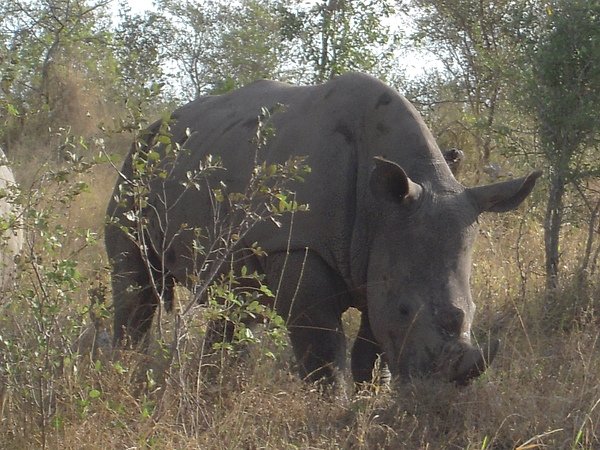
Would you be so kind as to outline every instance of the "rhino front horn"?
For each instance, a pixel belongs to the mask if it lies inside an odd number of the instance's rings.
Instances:
[[[498,350],[500,342],[498,339],[492,339],[484,347],[471,347],[464,353],[456,367],[456,371],[451,380],[461,385],[465,385],[482,374],[491,364]]]

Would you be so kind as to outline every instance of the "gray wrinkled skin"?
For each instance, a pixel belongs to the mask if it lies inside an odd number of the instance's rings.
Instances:
[[[274,290],[282,279],[275,308],[287,320],[290,336],[303,378],[332,380],[345,365],[345,338],[340,317],[351,306],[362,312],[360,331],[352,349],[352,372],[356,382],[370,381],[375,360],[382,354],[393,376],[403,380],[433,375],[463,384],[483,372],[498,348],[495,341],[480,347],[471,344],[471,328],[475,310],[470,291],[471,249],[476,235],[478,214],[487,211],[502,212],[516,208],[532,190],[539,173],[489,186],[466,188],[456,181],[434,139],[416,110],[394,90],[367,75],[347,74],[319,86],[297,87],[263,80],[225,95],[203,97],[182,107],[174,113],[173,141],[186,142],[186,127],[193,133],[185,145],[191,152],[178,158],[166,189],[167,205],[180,195],[180,181],[209,154],[218,154],[227,169],[210,183],[224,182],[231,193],[243,191],[253,164],[256,118],[262,106],[271,108],[276,132],[262,156],[269,162],[283,162],[291,155],[306,155],[312,171],[305,181],[294,186],[298,202],[310,204],[310,212],[295,214],[291,236],[288,216],[280,228],[269,222],[257,226],[242,244],[258,243],[269,256],[247,258],[243,263],[266,274],[268,283]],[[149,289],[127,289],[149,284],[148,274],[137,249],[116,226],[106,226],[106,247],[113,266],[113,290],[115,298],[115,343],[127,337],[138,342],[150,326],[158,302]],[[168,227],[150,221],[148,235],[155,242],[172,239],[183,223],[203,228],[211,225],[213,210],[205,189],[186,193],[169,212]],[[190,234],[176,238],[164,257],[164,285],[168,304],[173,283],[193,284],[187,275],[194,271]],[[107,215],[123,219],[130,206],[111,201]],[[132,163],[127,159],[122,172],[130,177]],[[160,201],[151,205],[162,211]]]

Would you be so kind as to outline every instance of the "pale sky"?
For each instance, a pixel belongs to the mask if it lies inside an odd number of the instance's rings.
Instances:
[[[137,12],[141,12],[152,7],[152,2],[149,0],[129,0],[125,2],[131,7],[132,11]],[[112,6],[115,11],[118,10],[119,4],[123,2],[117,0],[112,0]]]

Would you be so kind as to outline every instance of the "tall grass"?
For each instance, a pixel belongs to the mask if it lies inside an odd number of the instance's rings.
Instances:
[[[199,314],[188,324],[190,338],[174,360],[156,338],[148,353],[121,350],[117,355],[97,341],[111,327],[107,264],[100,238],[104,211],[116,174],[106,165],[81,166],[75,161],[61,176],[57,168],[40,170],[42,182],[30,182],[23,197],[29,201],[27,253],[22,257],[20,282],[0,306],[0,448],[215,448],[294,448],[519,449],[548,448],[594,449],[600,447],[600,345],[596,313],[599,285],[589,284],[583,292],[567,279],[557,307],[548,310],[542,290],[542,231],[535,205],[508,216],[485,216],[476,249],[472,288],[478,308],[474,332],[477,339],[490,333],[502,338],[502,348],[491,369],[467,388],[421,379],[393,390],[382,388],[356,394],[349,378],[345,395],[325,394],[295,377],[291,352],[262,340],[233,355],[207,354],[202,343],[207,321]],[[569,231],[569,248],[565,249],[565,266],[574,265],[585,234],[575,229]],[[344,318],[351,338],[357,327],[357,315],[349,311]],[[169,332],[170,317],[164,317],[164,331]]]

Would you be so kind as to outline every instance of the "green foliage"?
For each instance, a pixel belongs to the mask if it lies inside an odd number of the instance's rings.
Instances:
[[[399,35],[386,20],[395,15],[394,2],[386,0],[348,1],[344,0],[322,0],[312,4],[300,5],[283,2],[281,6],[284,19],[284,36],[294,44],[295,50],[301,59],[311,65],[312,73],[306,75],[309,82],[322,82],[348,71],[365,71],[386,80],[390,75],[394,47],[398,45]]]
[[[545,219],[546,270],[548,295],[552,298],[559,286],[561,232],[570,199],[568,188],[573,187],[582,200],[592,229],[597,218],[596,191],[589,183],[600,174],[597,156],[597,139],[600,123],[597,119],[600,106],[600,3],[575,0],[560,0],[552,3],[534,3],[531,16],[525,16],[524,23],[530,24],[524,33],[521,81],[519,93],[521,105],[535,117],[539,138],[539,150],[548,166],[550,183]],[[590,232],[579,272],[582,278],[588,271],[595,239],[594,233]]]
[[[11,202],[22,207],[21,220],[13,225],[23,228],[26,238],[19,260],[19,273],[15,289],[2,299],[0,322],[0,376],[4,392],[13,397],[27,400],[32,406],[32,419],[42,425],[42,445],[45,433],[52,427],[61,427],[62,420],[56,409],[56,401],[61,392],[55,380],[77,367],[76,343],[83,330],[86,308],[79,303],[87,281],[80,269],[77,257],[88,247],[96,244],[94,233],[88,230],[69,230],[63,221],[65,212],[76,198],[87,190],[87,184],[80,179],[96,165],[85,142],[64,134],[65,154],[69,157],[59,169],[46,168],[27,192],[13,191]],[[97,390],[91,389],[88,396],[90,401],[98,397]],[[87,406],[82,399],[81,407],[83,412]]]
[[[79,105],[83,90],[111,86],[110,75],[113,71],[113,61],[106,44],[110,37],[102,23],[107,3],[102,1],[90,2],[85,0],[37,2],[17,0],[7,0],[0,8],[0,71],[2,75],[0,95],[0,120],[9,127],[0,137],[6,144],[18,139],[25,122],[36,121],[35,128],[27,130],[38,132],[49,127],[66,126],[66,120],[72,119],[69,125],[75,126],[72,108],[81,108],[76,112],[82,115],[86,113],[84,105]],[[40,126],[42,120],[46,121]]]
[[[311,4],[279,0],[246,0],[233,4],[207,0],[202,2],[176,2],[161,0],[159,4],[161,13],[164,45],[168,58],[178,66],[177,77],[182,83],[185,96],[194,98],[204,93],[222,93],[261,78],[267,78],[298,82],[324,81],[335,75],[351,70],[368,71],[385,79],[391,74],[394,47],[398,42],[399,36],[387,22],[394,14],[394,2],[386,0],[352,1],[324,1]]]
[[[529,41],[525,57],[526,66],[523,103],[528,105],[537,118],[540,129],[541,149],[552,166],[561,166],[562,170],[581,172],[578,167],[567,167],[582,161],[575,154],[584,151],[585,146],[594,144],[593,140],[600,127],[597,117],[597,112],[600,105],[600,3],[575,0],[561,0],[547,5],[541,13],[541,4],[537,11],[540,16],[538,26],[530,30]]]
[[[281,19],[278,13],[278,1],[245,0],[234,4],[208,0],[200,2],[161,0],[157,3],[161,12],[157,19],[163,35],[163,49],[166,55],[178,67],[175,75],[181,84],[184,97],[194,98],[207,93],[222,93],[261,78],[281,78],[285,72],[284,64],[290,60],[287,47],[281,36]]]
[[[264,276],[255,272],[249,273],[244,265],[240,272],[236,273],[232,270],[215,278],[208,290],[208,301],[207,308],[203,313],[207,319],[219,324],[222,329],[217,331],[217,335],[210,336],[212,349],[230,352],[238,352],[244,345],[253,344],[265,344],[267,339],[279,349],[287,345],[287,336],[285,324],[282,318],[268,305],[273,303],[274,295],[264,282]],[[266,325],[266,335],[262,337],[256,335],[252,330],[252,324],[258,322]],[[274,358],[275,354],[270,350],[265,350],[267,355]],[[253,288],[247,288],[248,284],[254,284]]]
[[[162,26],[161,16],[150,11],[144,14],[134,14],[126,5],[122,5],[119,14],[119,22],[115,28],[113,42],[115,58],[118,62],[118,70],[121,83],[117,86],[121,94],[131,102],[134,98],[148,100],[148,96],[143,92],[143,88],[149,88],[153,85],[163,84],[167,81],[164,66],[166,57],[164,46],[170,37],[167,30]]]
[[[506,100],[511,89],[510,78],[516,47],[512,34],[518,32],[515,16],[522,3],[510,1],[487,1],[455,0],[449,1],[427,0],[415,0],[411,4],[417,8],[414,18],[415,30],[412,36],[413,41],[435,55],[443,63],[443,72],[439,75],[442,80],[430,80],[426,83],[424,93],[418,100],[436,105],[437,101],[442,100],[440,108],[448,107],[443,100],[456,103],[454,119],[457,123],[451,124],[453,132],[470,135],[468,147],[464,149],[475,154],[477,162],[474,168],[481,172],[506,145],[498,131],[502,129],[519,129],[511,119],[514,114]],[[436,92],[436,84],[441,83],[443,92]],[[439,128],[446,131],[450,126],[443,124]],[[450,146],[459,146],[461,142],[454,142]]]

